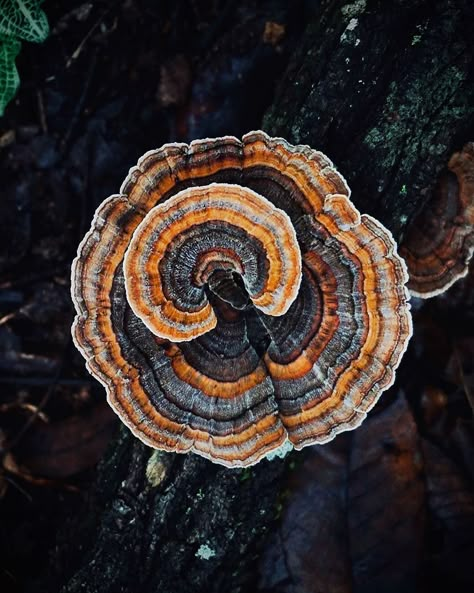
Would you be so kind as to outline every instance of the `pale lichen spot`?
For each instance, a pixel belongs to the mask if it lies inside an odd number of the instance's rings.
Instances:
[[[352,33],[356,28],[358,25],[358,19],[356,18],[352,18],[347,25],[340,38],[341,43],[349,43],[353,41],[354,41],[355,44],[356,39],[354,39],[354,35]]]
[[[345,5],[341,8],[341,12],[344,17],[348,18],[352,18],[360,14],[365,10],[366,6],[366,0],[356,0],[355,2]]]
[[[195,554],[196,557],[202,560],[208,560],[216,556],[216,552],[207,544],[201,544]]]
[[[280,447],[270,452],[265,456],[270,462],[276,458],[284,459],[293,449],[293,447],[290,441],[286,440]]]

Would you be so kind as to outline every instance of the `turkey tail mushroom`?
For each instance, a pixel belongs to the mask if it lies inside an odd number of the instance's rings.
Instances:
[[[183,453],[191,451],[229,467],[252,465],[288,440],[297,448],[328,441],[340,432],[357,427],[392,381],[412,331],[406,286],[407,272],[390,232],[370,216],[360,215],[351,202],[345,180],[322,153],[257,131],[245,135],[241,141],[233,137],[200,140],[187,144],[169,144],[145,154],[130,171],[118,195],[111,196],[98,207],[90,230],[80,244],[72,269],[72,294],[77,314],[73,327],[74,342],[85,358],[88,370],[105,386],[111,406],[137,437],[154,448]]]

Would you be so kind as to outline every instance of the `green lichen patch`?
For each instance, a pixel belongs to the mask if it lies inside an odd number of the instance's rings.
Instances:
[[[196,557],[202,560],[208,560],[216,556],[216,551],[212,548],[206,543],[207,544],[201,544],[195,554]]]

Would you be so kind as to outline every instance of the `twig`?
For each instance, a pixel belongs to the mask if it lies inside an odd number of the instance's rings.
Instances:
[[[14,311],[14,312],[9,313],[0,318],[0,326],[6,323],[17,316],[18,311]]]
[[[24,495],[27,500],[31,503],[33,500],[32,496],[15,481],[12,477],[8,476],[4,476],[4,479],[8,482],[22,494]]]
[[[70,338],[64,349],[62,357],[59,365],[52,381],[48,387],[44,395],[38,405],[34,413],[28,418],[23,426],[13,440],[6,444],[6,445],[3,449],[2,454],[4,455],[15,448],[34,423],[39,416],[43,409],[47,404],[53,393],[58,383],[59,377],[70,349],[72,342]]]
[[[83,88],[80,96],[75,108],[68,127],[60,143],[60,151],[64,154],[67,150],[67,146],[73,131],[79,119],[79,117],[83,109],[90,85],[97,61],[97,51],[93,54],[90,66],[88,70]]]
[[[458,367],[459,377],[461,382],[467,399],[473,413],[474,415],[474,394],[471,389],[466,380],[461,359],[458,349],[455,344],[454,349],[454,355],[457,367]]]
[[[5,413],[17,409],[22,409],[27,411],[33,414],[37,413],[39,418],[45,423],[49,423],[49,419],[44,412],[38,411],[37,407],[32,404],[28,403],[19,403],[14,401],[0,405],[0,413]]]
[[[73,62],[73,61],[77,59],[82,51],[83,48],[89,39],[95,31],[99,26],[103,20],[111,10],[111,7],[106,10],[92,26],[81,41],[72,54],[66,63],[66,68],[69,68]]]
[[[67,379],[55,380],[54,378],[40,377],[10,377],[0,377],[0,384],[12,385],[11,384],[17,385],[34,386],[50,386],[53,382],[57,386],[77,386],[92,385],[96,382],[91,379],[83,378],[85,379]]]
[[[37,97],[38,108],[40,123],[41,128],[43,133],[46,134],[48,133],[48,129],[45,111],[42,91],[39,88],[36,93]]]
[[[21,278],[10,279],[0,282],[0,290],[17,289],[24,287],[28,287],[35,282],[46,281],[52,279],[54,280],[59,274],[67,274],[69,270],[67,265],[60,264],[53,269],[42,269],[37,272],[30,272]]]

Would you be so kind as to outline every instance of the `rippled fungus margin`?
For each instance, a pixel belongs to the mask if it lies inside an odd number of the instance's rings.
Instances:
[[[130,171],[118,194],[108,198],[97,208],[91,228],[82,241],[72,268],[72,296],[77,313],[72,330],[75,343],[85,358],[88,370],[105,386],[110,405],[136,436],[154,448],[178,452],[194,452],[231,468],[252,465],[288,440],[297,448],[331,440],[339,432],[356,428],[392,382],[412,331],[406,284],[407,270],[390,232],[370,216],[359,213],[351,202],[348,185],[325,155],[306,146],[295,146],[256,130],[241,138],[227,137],[169,144],[146,153]]]

